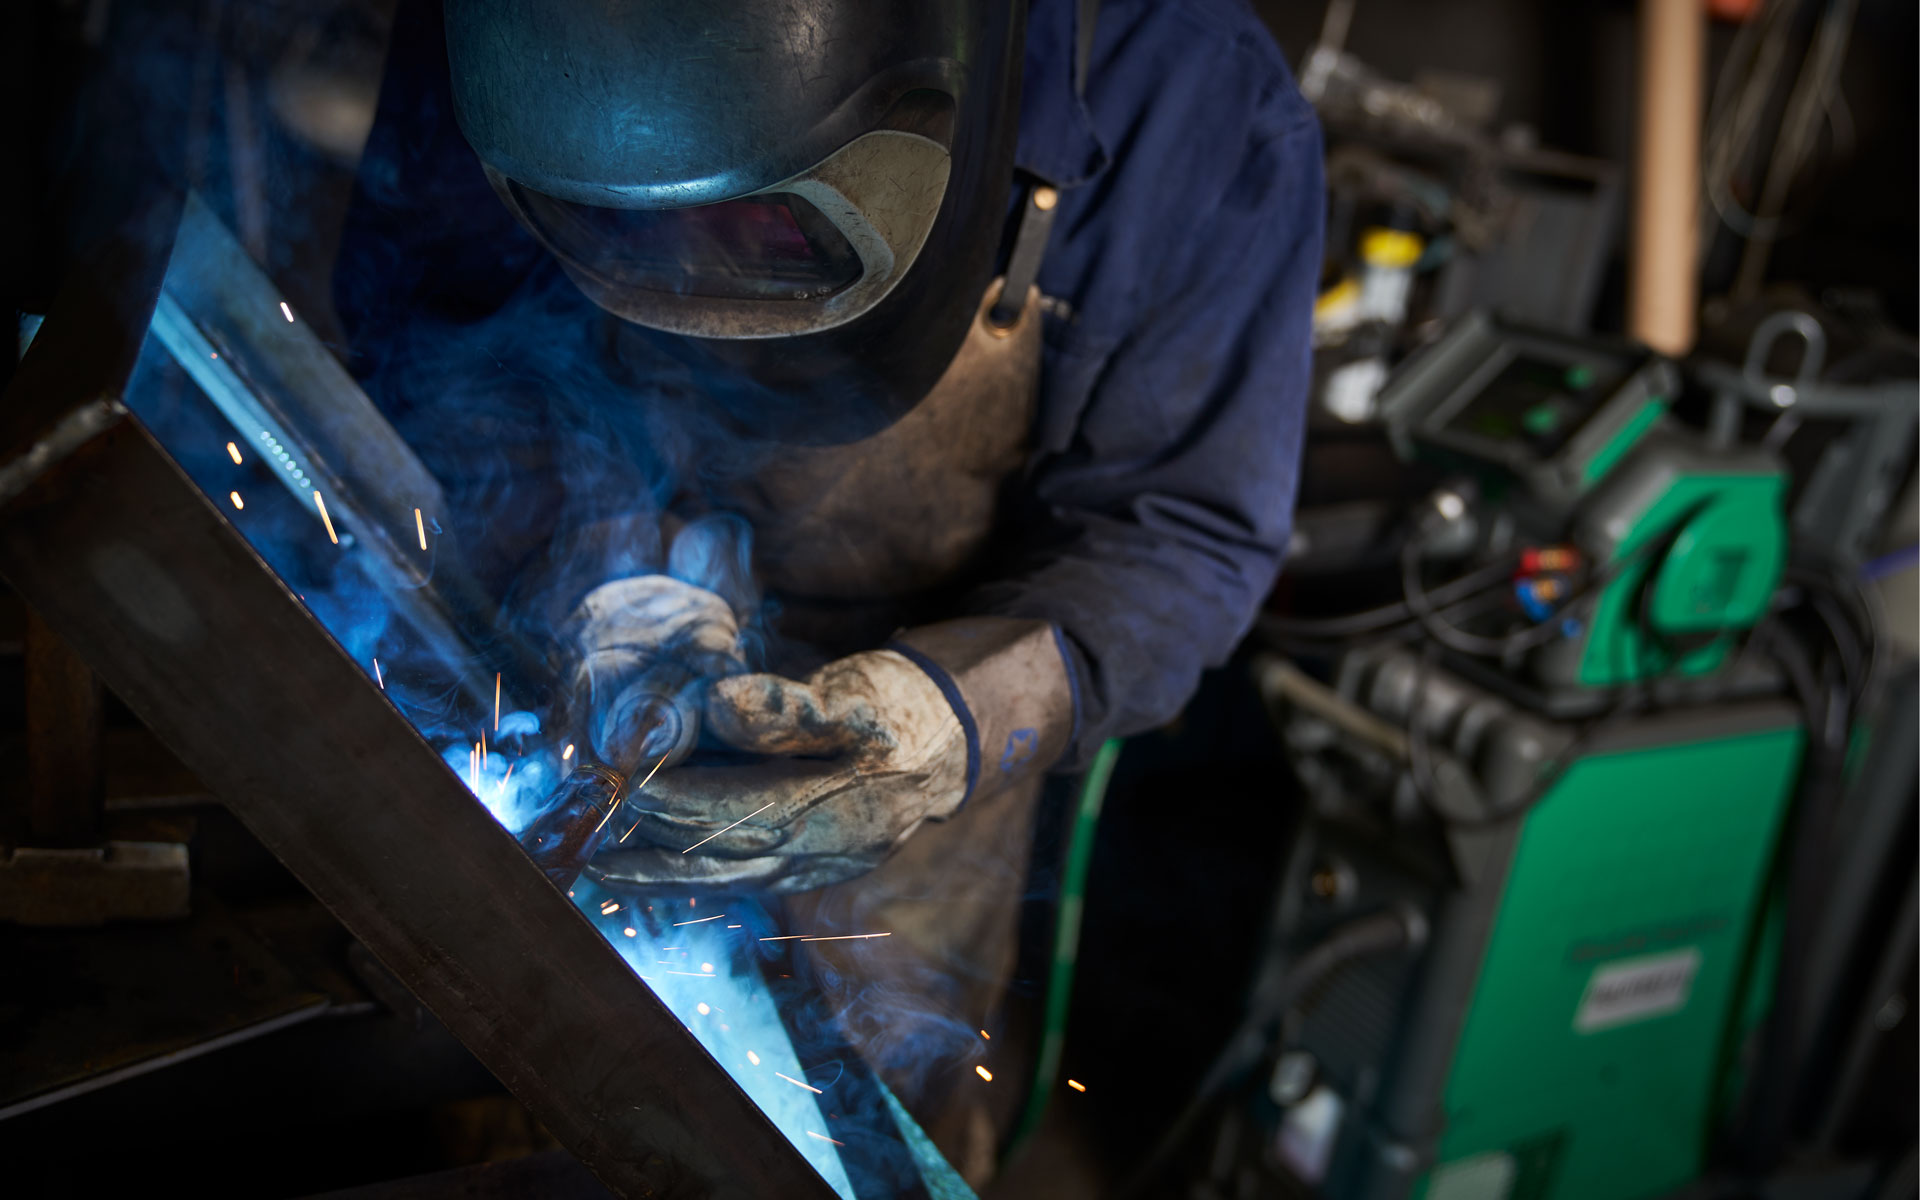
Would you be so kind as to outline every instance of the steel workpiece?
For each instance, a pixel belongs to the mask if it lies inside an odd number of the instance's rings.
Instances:
[[[538,868],[120,400],[156,307],[180,209],[177,201],[149,205],[70,277],[6,394],[0,433],[0,573],[281,860],[610,1188],[623,1196],[832,1197],[833,1190]]]

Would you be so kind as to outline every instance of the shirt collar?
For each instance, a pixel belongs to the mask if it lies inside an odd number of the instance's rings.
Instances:
[[[1033,0],[1028,21],[1021,109],[1016,164],[1021,170],[1061,187],[1077,186],[1094,178],[1107,167],[1108,153],[1096,134],[1091,114],[1073,85],[1077,0]]]

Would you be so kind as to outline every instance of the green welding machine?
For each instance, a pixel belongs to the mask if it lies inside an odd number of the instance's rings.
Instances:
[[[1398,456],[1437,467],[1449,481],[1427,499],[1398,557],[1398,600],[1335,618],[1274,620],[1256,675],[1309,803],[1272,920],[1274,948],[1238,1043],[1212,1081],[1235,1079],[1262,1105],[1266,1158],[1292,1192],[1367,1200],[1621,1200],[1662,1195],[1698,1177],[1741,1083],[1743,1056],[1766,1012],[1780,938],[1770,907],[1780,849],[1804,778],[1806,710],[1777,621],[1788,558],[1787,472],[1773,451],[1688,426],[1671,412],[1683,382],[1676,365],[1643,348],[1545,332],[1478,316],[1455,328],[1400,369],[1382,396],[1383,424]]]

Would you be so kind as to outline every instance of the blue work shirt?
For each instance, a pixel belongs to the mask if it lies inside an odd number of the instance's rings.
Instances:
[[[1061,187],[1061,202],[1038,284],[1048,299],[1040,409],[1025,512],[1009,524],[1022,532],[1011,566],[971,598],[976,611],[1050,620],[1067,634],[1076,688],[1076,730],[1066,766],[1083,764],[1104,739],[1156,727],[1179,712],[1206,667],[1221,665],[1248,630],[1278,571],[1289,538],[1308,396],[1312,304],[1321,258],[1324,192],[1319,128],[1273,41],[1244,0],[1106,0],[1099,12],[1083,102],[1073,87],[1076,0],[1032,0],[1017,165]]]
[[[1308,387],[1311,308],[1321,253],[1323,188],[1319,129],[1270,36],[1243,0],[1106,0],[1099,14],[1084,99],[1074,88],[1076,0],[1032,0],[1017,166],[1060,187],[1061,200],[1038,282],[1046,300],[1043,369],[1033,454],[993,570],[962,604],[972,611],[1044,619],[1064,632],[1077,711],[1065,768],[1084,764],[1104,739],[1156,727],[1179,712],[1205,667],[1222,664],[1249,627],[1277,572],[1289,537]],[[520,547],[548,544],[568,480],[516,461],[542,442],[567,441],[566,475],[617,474],[648,447],[555,427],[553,413],[510,400],[518,391],[590,397],[608,385],[585,366],[597,315],[493,195],[453,123],[437,4],[401,5],[378,119],[363,162],[335,285],[353,369],[446,486],[456,517],[476,517],[463,541],[482,580],[508,580],[527,565]],[[635,570],[659,561],[656,547],[634,555]]]

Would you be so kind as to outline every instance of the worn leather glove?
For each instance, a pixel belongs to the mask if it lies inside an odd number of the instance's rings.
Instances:
[[[626,772],[665,753],[676,760],[691,750],[698,733],[701,689],[709,680],[745,671],[738,623],[731,607],[717,594],[661,573],[611,580],[590,592],[573,615],[570,634],[579,654],[572,685],[577,711],[573,724],[600,760]]]
[[[710,689],[705,712],[710,733],[735,749],[766,757],[738,765],[691,766],[664,772],[630,802],[638,823],[624,841],[600,852],[589,870],[605,881],[629,885],[700,884],[797,892],[845,880],[870,870],[922,825],[950,817],[978,789],[1003,787],[1044,770],[1060,758],[1070,739],[1073,707],[1068,669],[1052,626],[1042,622],[995,618],[968,618],[910,631],[885,648],[834,661],[802,682],[760,673],[721,680]]]

